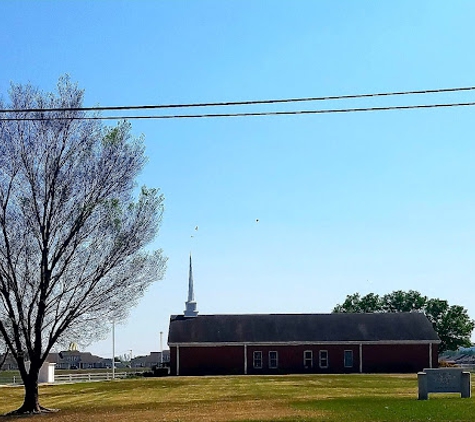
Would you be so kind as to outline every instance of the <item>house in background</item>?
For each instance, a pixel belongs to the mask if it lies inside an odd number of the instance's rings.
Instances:
[[[169,350],[163,350],[163,352],[152,352],[148,355],[142,356],[137,356],[132,359],[130,363],[132,368],[150,368],[164,366],[168,366],[170,361],[170,355]]]
[[[89,352],[81,352],[77,350],[68,350],[57,353],[53,352],[48,354],[47,362],[56,364],[55,367],[56,370],[68,369],[100,369],[111,368],[112,362],[111,358],[104,358],[94,355]],[[11,355],[8,355],[6,361],[1,369],[6,370],[19,370],[16,362]],[[0,361],[3,356],[0,355]]]
[[[170,317],[168,344],[170,349],[170,375],[264,374],[305,373],[360,373],[383,372],[417,372],[424,368],[437,366],[438,346],[440,341],[431,323],[423,313],[327,314],[263,314],[241,315],[198,315],[194,298],[191,260],[190,256],[189,285],[188,300],[184,314]]]
[[[13,357],[10,352],[5,358],[5,353],[1,353],[0,356],[0,362],[4,362],[1,368],[0,369],[3,370],[18,370],[18,366],[17,363]]]
[[[56,363],[55,370],[68,369],[103,369],[112,367],[112,358],[104,358],[94,355],[89,352],[81,352],[77,350],[68,350],[57,353],[50,353],[47,359],[48,363]]]
[[[475,368],[475,347],[461,347],[454,351],[446,351],[439,355],[438,361],[441,366],[454,366],[461,367],[473,371]]]

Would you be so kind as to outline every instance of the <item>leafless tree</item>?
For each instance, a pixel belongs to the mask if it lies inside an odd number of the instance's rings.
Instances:
[[[11,85],[8,105],[0,101],[0,109],[9,111],[0,113],[0,333],[17,364],[25,387],[24,403],[15,413],[40,412],[46,410],[39,404],[38,389],[39,370],[53,346],[58,342],[90,340],[102,333],[111,316],[123,316],[127,309],[134,305],[151,283],[163,277],[166,261],[161,251],[148,251],[144,248],[157,236],[163,210],[163,197],[157,189],[137,188],[136,179],[146,161],[142,138],[132,138],[128,122],[122,122],[113,127],[105,127],[100,120],[85,120],[85,111],[71,110],[82,106],[83,92],[65,76],[59,79],[56,93],[44,93],[30,85]],[[17,111],[36,108],[35,112]],[[39,120],[20,120],[32,117]],[[61,110],[45,111],[52,108]]]
[[[8,348],[5,347],[4,350],[6,350],[2,353],[0,353],[0,371],[3,368],[8,357]]]

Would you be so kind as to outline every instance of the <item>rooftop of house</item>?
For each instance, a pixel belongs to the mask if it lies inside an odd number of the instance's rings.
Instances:
[[[130,361],[135,362],[141,362],[146,363],[150,362],[153,363],[160,362],[161,358],[160,354],[163,354],[163,360],[169,360],[170,352],[169,350],[163,350],[163,352],[150,352],[150,354],[146,355],[136,356]]]
[[[187,317],[183,315],[171,315],[170,322],[168,344],[199,343],[246,343],[313,342],[353,342],[392,341],[421,341],[438,343],[440,341],[432,325],[425,315],[421,313],[364,313],[356,314],[344,313],[322,314],[254,314],[232,315],[199,315],[195,317]]]
[[[111,361],[111,358],[103,358],[99,356],[94,355],[89,352],[69,351],[63,351],[59,353],[53,352],[49,353],[47,361],[51,363],[59,363],[71,356],[77,356],[79,361],[83,363],[94,363],[102,361]]]

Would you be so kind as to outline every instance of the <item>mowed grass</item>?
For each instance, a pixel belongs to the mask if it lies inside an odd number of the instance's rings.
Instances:
[[[381,421],[475,421],[475,399],[461,399],[455,394],[431,395],[428,401],[417,401],[417,375],[353,375],[258,376],[206,377],[180,377],[133,379],[104,382],[44,386],[40,388],[41,405],[52,408],[60,408],[60,412],[40,415],[41,421],[84,421],[129,421],[133,422],[154,421],[336,421],[340,422]],[[10,411],[21,405],[23,389],[19,387],[2,387],[0,391],[0,414]],[[19,417],[4,417],[3,420],[17,420]]]

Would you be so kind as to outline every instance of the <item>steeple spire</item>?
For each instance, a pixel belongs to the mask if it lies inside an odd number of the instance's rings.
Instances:
[[[186,307],[184,312],[184,316],[187,317],[196,317],[198,313],[196,309],[197,304],[196,303],[194,297],[193,277],[192,270],[192,259],[191,254],[190,252],[189,274],[188,297],[187,303],[186,301],[185,303]]]
[[[194,295],[193,282],[192,263],[192,258],[190,253],[189,272],[189,283],[188,298],[188,302],[194,302]]]

